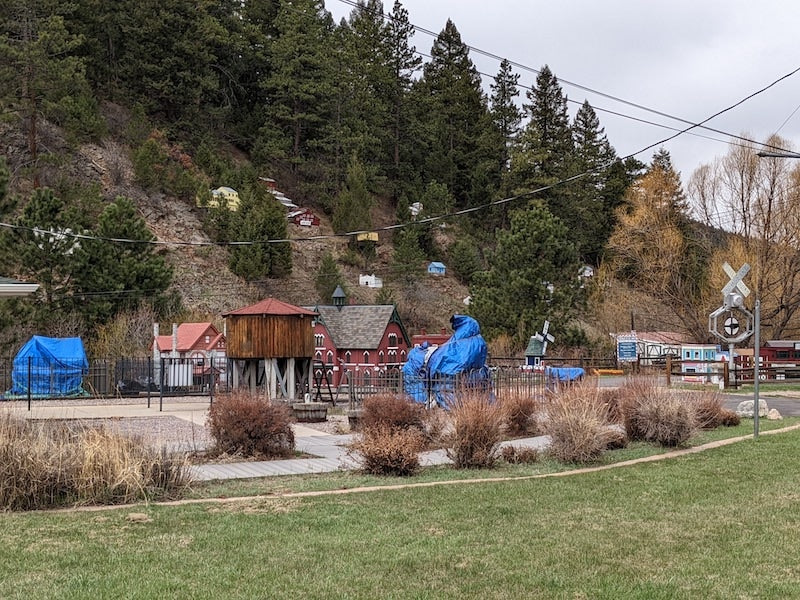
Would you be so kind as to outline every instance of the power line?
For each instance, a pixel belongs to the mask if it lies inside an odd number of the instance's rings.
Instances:
[[[681,130],[679,134],[686,133],[695,128],[699,128],[748,143],[755,143],[776,151],[789,152],[790,150],[758,142],[739,135],[708,127],[705,123],[723,113],[718,113],[698,123],[616,96],[573,81],[557,77],[559,82],[592,94],[641,110],[665,117],[690,126],[691,127]],[[468,44],[464,44],[470,51],[498,61],[507,60],[509,64],[518,68],[539,75],[541,70],[520,62],[506,58],[494,53]],[[415,30],[437,39],[439,34],[427,29],[409,22],[410,26]],[[368,10],[366,6],[361,6],[354,0],[338,0],[342,3],[352,7]],[[767,89],[800,71],[800,67],[773,82]],[[392,15],[382,12],[372,11],[373,15],[378,15],[385,21],[393,20]],[[619,113],[613,113],[628,118],[635,118]],[[416,52],[422,56],[428,56],[420,52]],[[669,141],[675,137],[665,140]],[[483,73],[479,74],[489,76]]]
[[[610,167],[616,161],[612,161],[593,169],[568,177],[557,182],[509,197],[488,202],[483,204],[444,214],[367,230],[359,230],[338,234],[325,234],[300,238],[284,238],[278,239],[220,242],[199,242],[148,240],[135,240],[123,238],[109,238],[77,233],[59,232],[62,237],[71,237],[78,240],[93,240],[120,243],[191,247],[226,246],[247,246],[265,244],[303,242],[339,238],[351,238],[360,234],[386,232],[416,225],[422,225],[469,214],[491,207],[504,204],[552,189],[556,187],[604,170]],[[800,71],[798,68],[729,106],[717,112],[700,122],[683,129],[668,137],[648,145],[641,149],[617,159],[623,161],[661,145],[739,106],[745,102],[769,89],[781,81]],[[0,227],[15,230],[25,230],[38,234],[52,234],[49,230],[28,227],[0,222]]]

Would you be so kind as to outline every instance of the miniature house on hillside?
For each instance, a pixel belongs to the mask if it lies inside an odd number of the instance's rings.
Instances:
[[[442,262],[435,261],[428,264],[427,271],[429,274],[440,275],[445,275],[446,271],[446,267]]]
[[[382,279],[378,277],[373,274],[369,275],[363,274],[359,274],[359,285],[363,287],[378,288],[382,288],[383,284]]]
[[[211,197],[208,202],[208,208],[226,208],[233,211],[239,210],[240,198],[238,192],[234,189],[226,186],[222,186],[210,191]]]

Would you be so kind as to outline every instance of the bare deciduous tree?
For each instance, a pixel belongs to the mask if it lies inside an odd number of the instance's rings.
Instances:
[[[757,145],[736,144],[726,155],[711,165],[704,165],[693,174],[688,189],[695,215],[707,226],[729,233],[725,248],[713,259],[720,264],[726,260],[736,268],[747,261],[753,267],[748,281],[761,301],[762,319],[766,335],[776,338],[795,335],[800,331],[800,256],[800,165],[784,158],[767,158],[759,161]],[[723,286],[727,280],[720,270],[712,267],[710,285]],[[787,148],[790,144],[776,135],[767,140],[766,145]]]

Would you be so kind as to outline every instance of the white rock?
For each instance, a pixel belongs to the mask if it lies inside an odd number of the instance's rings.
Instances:
[[[739,403],[736,409],[736,412],[738,416],[746,418],[753,418],[754,408],[754,400],[747,400]],[[769,410],[766,401],[762,399],[759,399],[759,417],[766,417]]]
[[[782,420],[783,418],[779,411],[778,410],[773,408],[774,409],[770,409],[767,415],[767,419],[770,420]]]

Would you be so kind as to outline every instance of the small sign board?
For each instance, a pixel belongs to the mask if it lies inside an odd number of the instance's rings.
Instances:
[[[619,362],[636,362],[638,358],[637,353],[637,338],[635,334],[629,335],[621,335],[617,336],[617,357]]]

